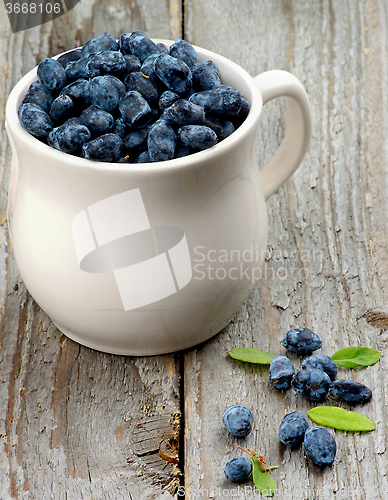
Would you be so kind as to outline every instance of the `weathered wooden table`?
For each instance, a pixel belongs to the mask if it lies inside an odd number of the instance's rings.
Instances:
[[[269,464],[281,466],[271,473],[278,485],[277,497],[287,499],[388,499],[387,405],[388,275],[388,7],[384,0],[294,1],[267,0],[103,1],[82,0],[69,14],[41,26],[12,35],[3,3],[0,7],[0,158],[2,185],[0,195],[0,496],[1,500],[157,499],[184,498],[188,500],[262,497],[249,482],[238,485],[224,479],[223,465],[236,454],[235,442],[263,454]],[[301,169],[267,202],[270,229],[267,260],[262,279],[228,326],[211,340],[185,352],[153,357],[125,357],[105,354],[80,346],[62,335],[31,298],[18,274],[7,229],[7,196],[11,153],[3,122],[6,99],[15,82],[42,59],[82,44],[100,32],[107,31],[115,35],[141,28],[155,38],[183,37],[193,43],[228,56],[253,75],[275,68],[291,71],[303,82],[310,98],[314,120],[313,139]],[[251,346],[277,354],[285,352],[280,343],[287,329],[307,326],[324,337],[322,352],[329,353],[352,344],[373,347],[384,353],[379,363],[361,370],[340,370],[338,375],[363,382],[373,390],[372,402],[355,410],[373,419],[378,427],[373,433],[346,433],[332,430],[338,444],[334,466],[321,470],[306,459],[301,448],[291,452],[278,441],[278,425],[286,413],[297,409],[305,414],[313,405],[290,392],[278,393],[268,385],[267,368],[235,361],[225,355],[231,347]],[[276,150],[284,130],[284,104],[279,100],[266,105],[257,140],[257,160],[260,169]],[[253,408],[254,431],[245,439],[232,438],[220,423],[223,410],[235,402]],[[298,368],[301,358],[290,355]]]

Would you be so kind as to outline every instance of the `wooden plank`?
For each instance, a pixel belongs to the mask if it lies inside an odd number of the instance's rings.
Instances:
[[[3,2],[0,6],[0,112],[0,167],[2,186],[0,193],[0,382],[0,499],[84,499],[133,499],[144,498],[171,499],[181,478],[176,464],[180,423],[179,356],[171,355],[138,358],[108,355],[82,347],[62,335],[32,299],[21,280],[14,259],[7,229],[6,212],[11,153],[3,122],[7,96],[18,79],[44,58],[85,43],[88,39],[102,31],[108,31],[117,36],[122,32],[143,29],[153,37],[170,38],[181,35],[181,18],[180,1],[171,0],[162,4],[152,0],[124,4],[93,2],[81,3],[66,15],[42,26],[12,35]],[[139,434],[140,429],[153,435],[152,441],[143,440]],[[157,453],[163,449],[162,457]]]
[[[313,138],[303,166],[267,203],[270,229],[267,260],[261,281],[224,331],[210,341],[185,355],[185,475],[186,499],[235,497],[252,499],[251,481],[239,486],[226,480],[223,473],[225,463],[240,452],[233,445],[252,448],[265,456],[268,464],[281,466],[272,473],[278,485],[280,499],[388,498],[387,422],[385,409],[388,397],[385,380],[386,356],[376,365],[360,370],[340,369],[339,376],[363,382],[373,390],[373,401],[355,410],[375,420],[378,430],[367,434],[332,432],[337,442],[337,457],[332,467],[321,470],[306,459],[302,449],[290,451],[278,441],[278,427],[285,414],[296,409],[306,414],[313,405],[291,392],[278,393],[268,385],[268,369],[231,360],[226,354],[231,347],[254,347],[277,354],[286,352],[280,343],[287,330],[296,327],[310,327],[325,340],[321,351],[330,355],[337,349],[351,345],[366,345],[387,352],[388,213],[387,208],[388,151],[387,146],[388,45],[387,38],[388,14],[385,1],[349,2],[252,1],[190,0],[185,3],[185,33],[189,41],[229,57],[253,75],[269,69],[289,70],[302,81],[310,97],[314,122]],[[266,105],[257,139],[257,160],[260,169],[274,153],[284,132],[283,105],[280,100]],[[221,415],[226,406],[237,403],[246,404],[254,413],[254,429],[246,439],[232,438],[222,426]],[[296,368],[300,367],[301,357],[289,354]]]

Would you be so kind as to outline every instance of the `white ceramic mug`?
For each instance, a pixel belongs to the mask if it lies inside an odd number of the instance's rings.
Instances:
[[[224,328],[252,290],[262,265],[267,244],[267,215],[265,202],[296,170],[306,153],[311,137],[311,111],[306,93],[300,81],[289,73],[278,70],[266,72],[253,78],[238,65],[215,53],[195,46],[199,62],[210,59],[218,66],[222,82],[238,89],[252,106],[246,121],[230,136],[210,149],[183,158],[148,164],[117,164],[91,161],[60,152],[40,142],[21,127],[16,112],[29,86],[36,78],[36,67],[19,81],[9,96],[6,111],[6,124],[13,152],[8,211],[8,220],[14,254],[23,280],[31,295],[62,332],[79,343],[98,350],[124,355],[151,355],[181,350],[206,340]],[[259,174],[255,159],[255,141],[263,104],[280,95],[286,97],[288,107],[286,134],[276,154]],[[172,41],[156,40],[171,45]]]

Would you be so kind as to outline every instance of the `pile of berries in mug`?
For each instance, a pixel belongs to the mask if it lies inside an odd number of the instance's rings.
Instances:
[[[37,70],[38,80],[32,83],[19,108],[18,114],[21,125],[32,135],[54,148],[63,152],[88,159],[108,162],[141,163],[162,161],[181,157],[209,148],[230,135],[245,120],[251,105],[236,89],[222,84],[217,66],[210,60],[198,63],[195,48],[186,41],[178,39],[168,48],[162,43],[155,44],[144,31],[137,30],[130,33],[122,33],[117,42],[109,33],[102,33],[89,41],[81,48],[65,53],[57,59],[46,58],[39,63]]]

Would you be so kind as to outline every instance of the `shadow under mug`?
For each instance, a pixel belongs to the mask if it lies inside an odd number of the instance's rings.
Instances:
[[[9,194],[8,220],[14,254],[22,279],[32,296],[62,333],[81,344],[105,352],[127,355],[153,355],[185,349],[208,339],[224,328],[252,290],[262,268],[267,244],[267,215],[265,202],[295,171],[305,156],[311,137],[311,112],[306,92],[297,78],[282,70],[268,71],[254,78],[232,61],[202,48],[196,47],[198,61],[211,60],[218,66],[222,83],[238,89],[251,105],[248,117],[234,133],[212,148],[179,159],[147,164],[122,164],[91,161],[60,152],[39,141],[21,127],[16,112],[30,84],[37,79],[35,68],[19,81],[10,94],[6,110],[6,125],[12,148],[12,164]],[[287,100],[287,123],[285,136],[277,152],[259,174],[255,159],[255,140],[263,105],[271,99],[282,96]],[[156,40],[171,45],[172,41]]]

